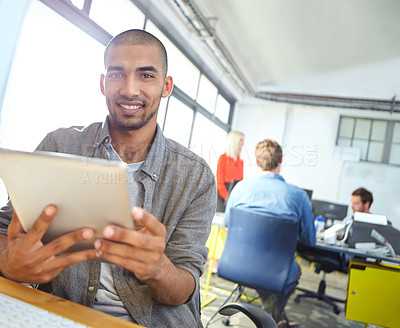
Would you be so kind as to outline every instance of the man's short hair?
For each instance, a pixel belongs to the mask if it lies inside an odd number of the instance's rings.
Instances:
[[[351,194],[354,196],[360,196],[363,204],[364,204],[367,202],[369,202],[369,205],[371,205],[373,201],[373,196],[371,192],[364,188],[358,188]]]
[[[260,142],[256,145],[255,152],[256,161],[259,167],[264,171],[269,171],[276,168],[282,161],[282,149],[278,143],[273,140],[267,139]]]
[[[110,49],[117,46],[136,46],[134,45],[143,46],[156,46],[160,50],[160,54],[163,68],[163,72],[164,78],[167,74],[168,68],[167,52],[164,46],[160,40],[150,33],[143,30],[137,29],[131,29],[123,32],[111,39],[106,48],[104,55],[104,65],[106,65],[107,58],[109,53]]]

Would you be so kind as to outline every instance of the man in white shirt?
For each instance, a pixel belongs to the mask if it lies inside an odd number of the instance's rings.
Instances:
[[[351,199],[351,205],[352,211],[353,213],[345,218],[344,218],[342,222],[346,224],[350,222],[354,217],[354,213],[357,212],[370,213],[370,208],[372,204],[373,200],[373,196],[371,192],[366,189],[361,187],[352,192]]]
[[[351,205],[353,212],[357,212],[370,213],[370,207],[372,204],[373,200],[373,196],[371,192],[364,188],[358,188],[352,193],[351,200]]]

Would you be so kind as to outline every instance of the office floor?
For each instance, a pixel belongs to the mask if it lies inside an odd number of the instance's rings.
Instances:
[[[341,314],[337,315],[333,312],[332,307],[325,303],[314,299],[301,299],[300,303],[295,303],[294,299],[297,294],[302,292],[296,290],[290,299],[286,308],[286,313],[290,319],[300,324],[300,328],[361,328],[366,327],[364,323],[349,320],[345,318],[344,307],[344,303],[338,303],[341,310]],[[202,309],[202,319],[204,326],[220,305],[227,297],[227,292],[232,290],[234,284],[213,275],[211,279],[211,284],[214,288],[208,292],[216,295],[216,299]],[[326,294],[344,299],[346,297],[347,283],[348,276],[337,273],[326,274],[326,281],[327,285]],[[300,287],[312,290],[316,290],[323,273],[317,274],[310,268],[309,263],[302,263],[302,274],[298,287]],[[240,313],[231,317],[230,324],[230,328],[249,328],[254,326],[250,320]],[[208,326],[211,328],[227,328],[222,322],[222,318],[219,314],[213,323]],[[252,289],[246,289],[246,294],[251,297],[256,295]],[[206,281],[206,271],[201,280],[203,286]],[[368,328],[375,328],[380,326],[368,325]]]

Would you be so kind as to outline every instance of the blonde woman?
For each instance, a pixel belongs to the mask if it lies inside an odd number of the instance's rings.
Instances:
[[[237,182],[243,179],[243,160],[239,157],[244,143],[244,133],[237,131],[229,131],[227,138],[227,146],[224,154],[219,157],[216,176],[217,178],[217,187],[218,193],[217,212],[225,212],[225,206],[229,193]],[[216,243],[212,246],[210,240],[208,240],[206,246],[210,248],[209,254],[212,254],[213,261],[212,262],[212,272],[215,273],[217,272],[218,261],[222,253],[225,243],[227,232],[227,228],[221,228]]]
[[[230,190],[236,182],[243,179],[243,160],[239,157],[244,143],[244,133],[237,131],[230,131],[227,138],[227,146],[224,154],[219,157],[216,174],[218,195],[217,212],[224,212],[227,198]]]

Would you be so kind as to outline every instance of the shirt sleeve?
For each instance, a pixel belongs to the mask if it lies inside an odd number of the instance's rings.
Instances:
[[[193,275],[196,284],[195,291],[192,296],[188,301],[189,302],[199,289],[199,279],[203,272],[205,263],[207,259],[208,250],[205,245],[211,229],[212,219],[215,213],[216,197],[215,175],[203,175],[199,180],[199,185],[196,194],[190,204],[185,210],[183,215],[176,226],[166,225],[167,231],[167,235],[170,234],[165,253],[176,266],[185,269]]]
[[[219,194],[222,198],[226,200],[228,195],[228,191],[225,185],[226,181],[225,180],[225,173],[227,168],[226,161],[226,156],[222,155],[221,155],[218,160],[216,176],[217,180],[217,189]]]
[[[11,201],[9,201],[7,205],[6,205],[0,209],[0,233],[4,235],[7,235],[8,229],[8,227],[11,221],[13,214],[13,208],[11,204]]]
[[[306,245],[314,245],[316,242],[316,236],[314,222],[314,215],[312,211],[311,203],[305,191],[304,190],[302,197],[301,216],[300,220],[299,235],[299,240],[301,244]]]

